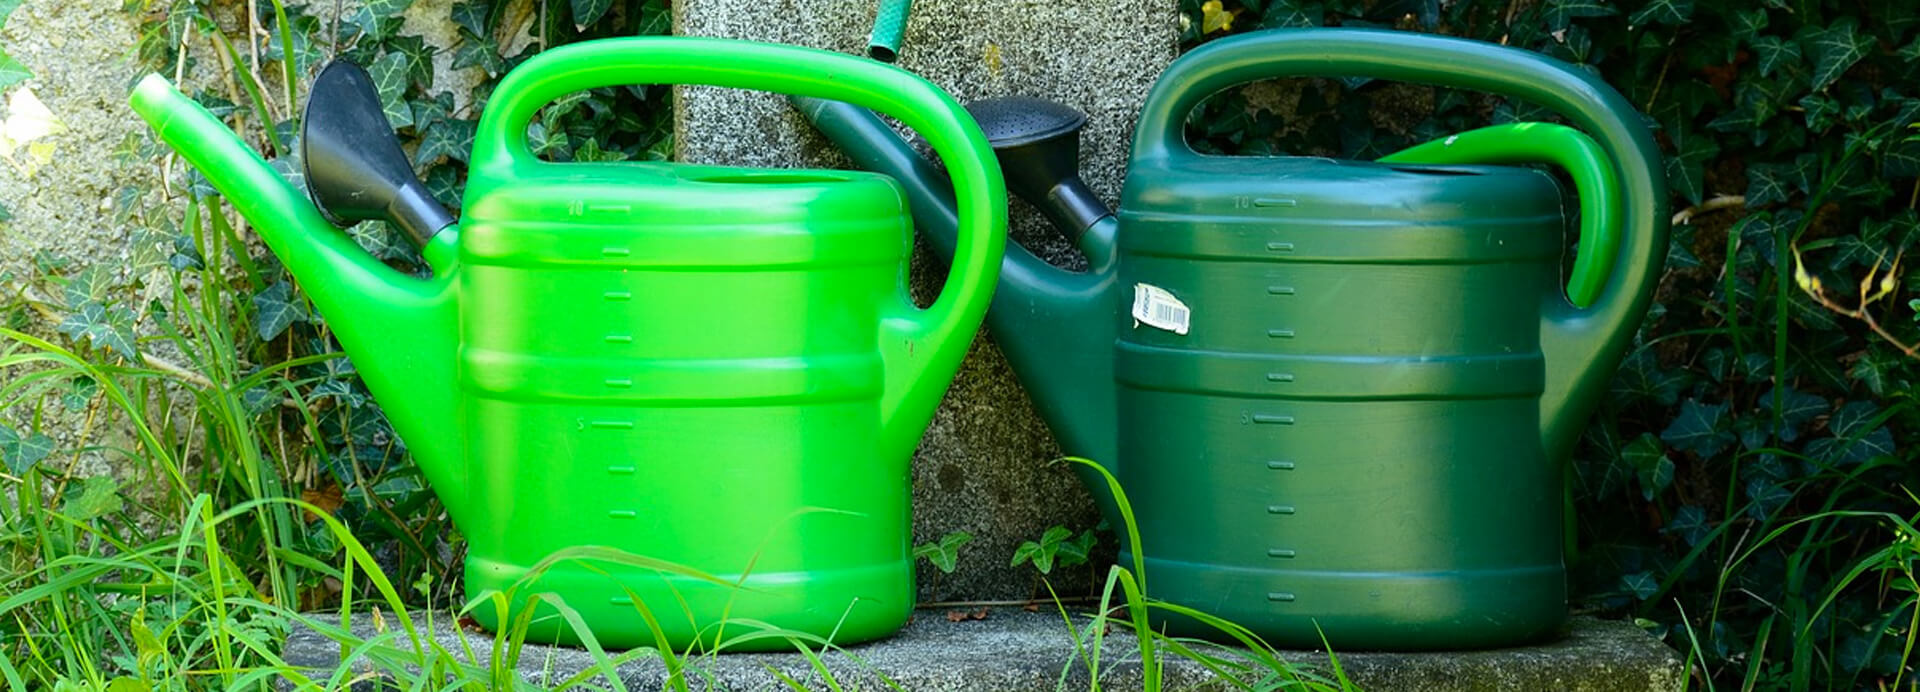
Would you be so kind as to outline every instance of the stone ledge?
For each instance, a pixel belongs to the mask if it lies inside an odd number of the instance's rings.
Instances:
[[[943,611],[919,610],[911,623],[896,636],[822,657],[845,689],[889,689],[878,676],[882,674],[905,690],[1006,692],[1088,688],[1086,670],[1077,664],[1062,677],[1072,652],[1068,630],[1057,614],[996,607],[980,620],[949,621]],[[1345,675],[1362,690],[1487,690],[1601,692],[1681,689],[1682,664],[1673,651],[1629,623],[1577,616],[1570,623],[1568,636],[1543,645],[1494,651],[1410,654],[1349,652],[1337,655]],[[689,677],[694,689],[757,690],[781,688],[774,670],[810,686],[823,687],[806,659],[798,654],[730,654],[699,659]],[[581,649],[527,645],[517,665],[523,679],[533,684],[555,684],[593,666],[590,655]],[[1141,670],[1133,637],[1116,629],[1103,646],[1100,688],[1114,690],[1141,689]],[[328,672],[338,666],[339,646],[316,631],[301,628],[288,639],[282,656],[291,665]],[[432,635],[447,652],[471,651],[482,665],[492,654],[491,635],[457,631],[441,616]],[[1166,689],[1224,689],[1228,686],[1191,661],[1175,660],[1163,667]],[[662,689],[666,672],[656,658],[622,665],[618,673],[627,687],[634,690]],[[1311,652],[1290,652],[1285,656],[1330,678],[1327,657]],[[358,637],[372,634],[369,618],[358,618],[352,628]]]

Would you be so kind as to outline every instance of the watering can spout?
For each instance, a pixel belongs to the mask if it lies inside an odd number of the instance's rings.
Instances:
[[[1069,182],[1040,186],[1048,190],[1062,190],[1060,209],[1046,211],[1087,254],[1090,266],[1083,274],[1057,268],[1014,243],[1008,243],[985,322],[1067,454],[1088,458],[1117,473],[1115,385],[1110,375],[1116,322],[1115,271],[1113,260],[1117,221],[1079,182],[1076,174]],[[821,99],[790,97],[796,108],[859,167],[893,177],[905,193],[915,224],[931,248],[947,258],[955,251],[957,221],[951,189],[935,168],[873,112],[851,104]],[[1076,468],[1111,525],[1121,525],[1106,483],[1094,469]],[[1006,165],[1010,186],[1019,191],[1026,166]],[[991,140],[997,140],[988,122],[981,122]]]
[[[179,92],[160,75],[147,75],[132,91],[130,105],[164,141],[200,171],[256,229],[262,238],[304,288],[377,400],[457,523],[472,520],[454,408],[457,313],[450,273],[455,258],[453,229],[435,235],[422,250],[436,278],[421,279],[405,275],[370,256],[349,237],[327,221],[307,197],[283,179],[211,113]]]

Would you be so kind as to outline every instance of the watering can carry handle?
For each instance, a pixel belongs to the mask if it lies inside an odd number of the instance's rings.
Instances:
[[[959,233],[953,265],[939,297],[925,310],[916,309],[903,289],[885,321],[881,349],[888,373],[881,407],[888,423],[929,417],[947,378],[922,376],[955,369],[988,305],[1004,251],[1007,205],[1002,173],[982,132],[958,102],[926,80],[894,67],[841,54],[800,47],[724,39],[685,37],[626,37],[578,43],[540,53],[510,72],[499,84],[477,126],[471,160],[473,175],[507,174],[519,168],[568,165],[542,162],[529,149],[525,132],[539,108],[561,96],[584,89],[631,84],[692,84],[766,91],[845,101],[891,115],[923,136],[944,161],[954,184]]]
[[[1641,117],[1620,94],[1589,73],[1547,56],[1479,41],[1395,31],[1352,29],[1302,29],[1259,32],[1216,41],[1187,54],[1164,73],[1149,96],[1133,141],[1133,165],[1149,165],[1175,158],[1197,156],[1184,140],[1184,120],[1207,96],[1240,83],[1283,77],[1360,76],[1478,90],[1520,99],[1552,109],[1595,138],[1611,159],[1623,192],[1621,251],[1597,300],[1590,309],[1575,309],[1555,290],[1544,300],[1541,346],[1547,361],[1547,380],[1541,406],[1543,443],[1551,458],[1562,458],[1571,448],[1600,390],[1604,389],[1651,299],[1668,247],[1668,201],[1661,156]]]

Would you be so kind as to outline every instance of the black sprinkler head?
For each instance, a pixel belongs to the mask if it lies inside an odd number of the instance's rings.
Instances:
[[[455,221],[417,178],[383,110],[377,90],[367,72],[351,62],[336,59],[324,69],[312,85],[303,119],[301,142],[303,164],[310,197],[328,221],[343,227],[365,220],[386,220],[398,226],[417,244],[423,246],[435,234]]]
[[[1014,96],[977,101],[966,106],[995,150],[1011,191],[1038,207],[1059,230],[1075,240],[1095,223],[1112,212],[1084,183],[1078,173],[1079,133],[1087,119],[1083,113],[1066,105],[1040,98]]]

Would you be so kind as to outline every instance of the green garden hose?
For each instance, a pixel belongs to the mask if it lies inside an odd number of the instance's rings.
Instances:
[[[891,63],[896,60],[906,25],[912,0],[880,0],[867,50],[868,56],[880,62]]]

